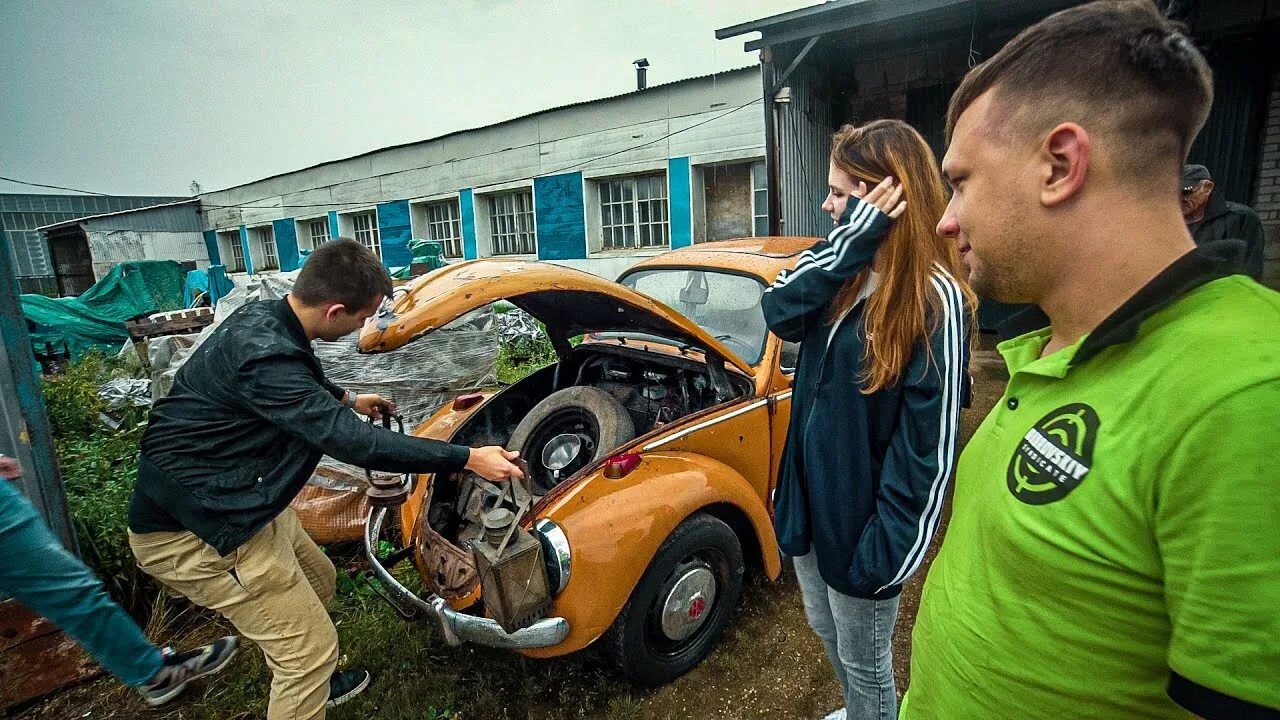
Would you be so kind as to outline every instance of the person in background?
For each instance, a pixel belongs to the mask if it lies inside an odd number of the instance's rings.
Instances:
[[[1237,239],[1194,244],[1178,204],[1183,163],[1213,104],[1212,70],[1194,43],[1149,0],[1103,0],[1065,9],[1026,29],[964,78],[950,102],[943,173],[955,191],[936,230],[959,246],[974,292],[1001,302],[1038,304],[1051,323],[998,346],[1010,373],[1004,395],[967,444],[959,463],[948,533],[926,579],[913,634],[910,687],[903,701],[903,720],[954,718],[1116,720],[1280,718],[1280,495],[1277,491],[1280,422],[1280,295],[1243,274],[1244,247]]]
[[[0,558],[0,597],[7,595],[34,612],[50,620],[84,647],[105,669],[126,684],[136,688],[149,706],[159,706],[177,697],[192,680],[220,671],[234,657],[239,639],[232,635],[186,653],[153,645],[125,610],[110,598],[98,577],[55,538],[26,497],[11,482],[22,476],[22,468],[14,458],[0,454],[0,508]]]
[[[1206,166],[1191,163],[1183,168],[1181,203],[1182,214],[1196,244],[1203,245],[1226,239],[1237,239],[1245,244],[1244,270],[1256,280],[1262,281],[1266,240],[1265,232],[1258,214],[1248,206],[1226,200],[1216,187]]]
[[[845,126],[833,138],[829,174],[830,192],[822,207],[838,225],[827,238],[802,254],[794,270],[782,273],[764,295],[762,305],[769,328],[782,339],[800,343],[789,427],[775,498],[775,527],[781,551],[793,557],[807,618],[821,640],[844,693],[845,707],[827,717],[863,720],[895,719],[897,706],[891,643],[903,583],[920,567],[937,529],[955,454],[960,410],[967,393],[968,336],[974,320],[974,296],[958,275],[961,264],[955,247],[932,232],[946,201],[935,158],[924,139],[904,121],[882,119],[860,127]]]
[[[364,690],[372,679],[366,670],[337,670],[338,633],[325,608],[336,589],[336,567],[304,532],[290,504],[325,455],[356,466],[395,473],[449,473],[468,469],[491,481],[521,476],[513,453],[496,446],[473,448],[402,434],[363,422],[352,410],[375,419],[396,409],[386,398],[342,389],[327,380],[310,344],[316,339],[334,341],[359,329],[392,291],[392,282],[380,260],[359,242],[345,238],[323,244],[308,257],[290,294],[281,300],[252,302],[238,309],[196,350],[178,372],[171,393],[154,404],[142,441],[138,475],[128,514],[130,544],[142,570],[200,606],[217,611],[262,649],[273,675],[267,720],[316,720]]]

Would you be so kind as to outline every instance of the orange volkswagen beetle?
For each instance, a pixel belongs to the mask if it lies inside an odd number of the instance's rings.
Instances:
[[[376,552],[389,509],[374,508],[365,528],[366,553],[388,601],[405,616],[434,618],[450,643],[475,642],[542,658],[569,654],[599,641],[625,674],[637,684],[663,684],[688,671],[708,655],[735,611],[747,566],[777,579],[782,561],[771,524],[771,498],[790,413],[791,379],[798,347],[768,333],[759,304],[764,290],[815,241],[809,238],[761,238],[700,244],[644,260],[614,282],[548,263],[485,259],[457,264],[422,277],[365,327],[360,339],[361,352],[389,351],[495,301],[507,300],[543,322],[559,360],[498,392],[459,396],[418,427],[413,434],[474,446],[497,444],[520,451],[529,468],[529,483],[491,484],[469,472],[409,478],[408,499],[398,508],[400,551],[380,560]],[[477,562],[476,545],[485,541],[495,509],[517,511],[516,525],[541,545],[541,561],[520,589],[545,588],[546,600],[533,616],[500,624]],[[409,559],[417,566],[425,591],[416,594],[394,578],[389,567]]]

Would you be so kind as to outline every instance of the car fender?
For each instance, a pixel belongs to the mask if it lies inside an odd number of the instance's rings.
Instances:
[[[552,657],[579,650],[597,640],[613,623],[663,542],[680,523],[702,509],[717,515],[743,518],[755,538],[745,538],[744,554],[759,550],[761,562],[769,578],[777,578],[781,571],[781,559],[767,508],[747,480],[723,463],[700,454],[684,452],[653,452],[644,454],[641,463],[622,479],[609,479],[599,473],[579,484],[539,515],[556,522],[564,532],[571,550],[570,578],[563,592],[555,598],[550,614],[567,619],[571,630],[565,641],[553,647],[521,651],[532,657]]]

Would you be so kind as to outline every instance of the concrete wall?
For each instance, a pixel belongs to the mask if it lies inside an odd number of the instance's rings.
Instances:
[[[555,207],[557,227],[574,238],[574,247],[550,245],[546,259],[603,260],[600,275],[611,274],[617,258],[598,258],[599,239],[591,237],[592,213],[600,213],[590,183],[599,178],[668,169],[668,160],[686,158],[689,166],[763,158],[763,117],[759,106],[760,84],[758,67],[703,77],[555,110],[413,144],[388,149],[202,195],[200,199],[205,229],[225,230],[275,221],[337,213],[339,231],[345,215],[410,202],[410,236],[426,237],[425,214],[411,211],[419,202],[458,200],[469,249],[476,245],[476,235],[487,234],[487,193],[533,187],[533,178],[580,173],[586,183],[581,198],[584,223],[575,225],[565,214],[573,203]],[[672,228],[690,226],[690,218],[672,218]],[[585,228],[588,237],[581,243],[574,234]],[[729,110],[753,101],[758,102],[726,115]],[[480,238],[479,255],[484,255],[486,244]],[[684,215],[692,214],[686,200]]]
[[[1264,282],[1273,288],[1280,289],[1280,71],[1273,75],[1265,133],[1260,157],[1254,202],[1254,208],[1258,212],[1267,235],[1264,270]]]
[[[703,169],[703,182],[705,197],[705,239],[711,241],[748,237],[752,235],[752,201],[751,174],[749,162],[708,167]]]
[[[208,252],[203,236],[199,231],[178,232],[123,230],[86,230],[95,280],[99,280],[115,266],[123,262],[142,260],[172,260],[180,262],[194,261],[198,268],[207,268],[210,264]]]

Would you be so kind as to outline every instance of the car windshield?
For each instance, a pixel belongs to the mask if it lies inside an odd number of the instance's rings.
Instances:
[[[765,285],[759,280],[751,277],[706,269],[653,269],[632,273],[621,279],[621,283],[674,309],[692,320],[708,334],[720,341],[748,364],[754,365],[762,358],[768,333],[760,305]]]

